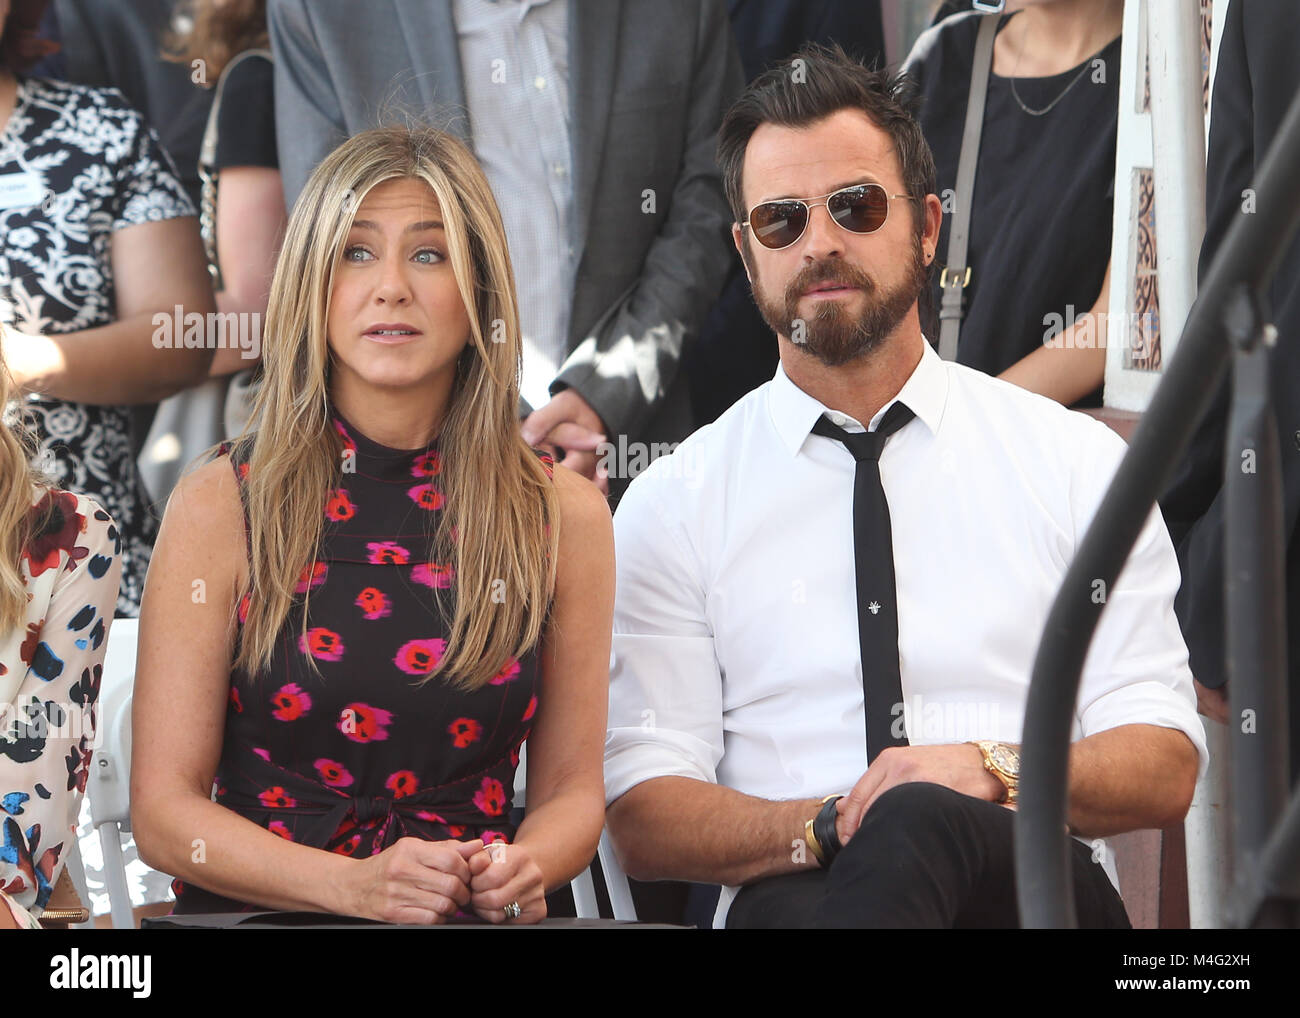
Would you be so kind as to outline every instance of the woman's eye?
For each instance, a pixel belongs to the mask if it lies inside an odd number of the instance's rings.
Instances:
[[[354,245],[346,248],[343,254],[344,261],[363,261],[372,257],[369,251],[363,247]]]
[[[426,248],[415,253],[414,258],[421,264],[436,264],[444,258],[438,250]]]

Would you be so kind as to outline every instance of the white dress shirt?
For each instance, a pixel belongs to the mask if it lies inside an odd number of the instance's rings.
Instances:
[[[549,388],[566,356],[575,264],[572,231],[574,204],[568,87],[568,0],[454,0],[453,8],[473,150],[488,179],[502,216],[515,277],[522,334],[521,394],[535,410],[549,401]]]
[[[851,432],[863,427],[796,388],[779,366],[775,376],[635,478],[615,514],[617,585],[605,774],[607,802],[647,779],[671,774],[717,783],[754,796],[783,801],[849,791],[867,766],[852,527],[855,461],[841,442],[810,433],[822,413]],[[1054,596],[1126,447],[1104,424],[1025,390],[939,358],[927,342],[918,365],[897,396],[917,415],[887,441],[879,466],[890,509],[897,592],[903,721],[913,745],[987,739],[1019,743],[1034,655]],[[1072,741],[1121,725],[1141,722],[1181,730],[1195,743],[1203,774],[1209,756],[1173,603],[1181,575],[1159,510],[1152,510],[1124,572],[1110,591],[1085,666],[1072,727]],[[714,924],[720,927],[737,888],[724,888]],[[1111,850],[1095,852],[1118,888]],[[870,421],[873,431],[893,400]]]

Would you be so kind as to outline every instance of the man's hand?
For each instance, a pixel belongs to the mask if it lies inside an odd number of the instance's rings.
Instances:
[[[562,460],[557,454],[557,462],[595,482],[603,493],[608,494],[607,472],[598,468],[597,447],[606,440],[606,429],[601,419],[576,390],[568,388],[554,395],[548,404],[534,411],[522,422],[521,433],[526,442],[533,447],[550,447],[554,452],[565,451]]]
[[[1219,688],[1206,687],[1199,682],[1194,680],[1194,685],[1199,713],[1219,722],[1227,724],[1228,719],[1228,700],[1226,684]]]
[[[973,797],[995,802],[1003,798],[1006,790],[1002,783],[984,767],[982,754],[977,746],[964,744],[889,747],[881,751],[848,795],[838,801],[836,828],[841,844],[845,846],[857,831],[866,812],[879,796],[894,786],[913,781],[936,783]]]

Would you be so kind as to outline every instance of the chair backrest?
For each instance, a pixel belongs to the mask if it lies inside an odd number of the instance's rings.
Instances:
[[[117,823],[122,830],[130,830],[130,803],[131,715],[139,623],[137,619],[122,618],[114,620],[111,626],[104,662],[100,689],[97,743],[87,787],[92,823],[97,828],[108,822]]]

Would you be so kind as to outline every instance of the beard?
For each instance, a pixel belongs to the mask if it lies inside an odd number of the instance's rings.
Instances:
[[[894,287],[883,291],[861,270],[840,259],[830,259],[811,264],[799,272],[788,284],[781,299],[770,299],[758,284],[757,273],[753,290],[756,304],[764,320],[775,333],[784,336],[827,366],[839,366],[876,351],[896,329],[914,305],[929,279],[922,252],[919,235],[913,234],[910,256],[904,278]],[[821,282],[836,282],[860,289],[864,303],[861,313],[854,317],[839,300],[819,301],[811,317],[800,316],[798,302],[809,288]]]

